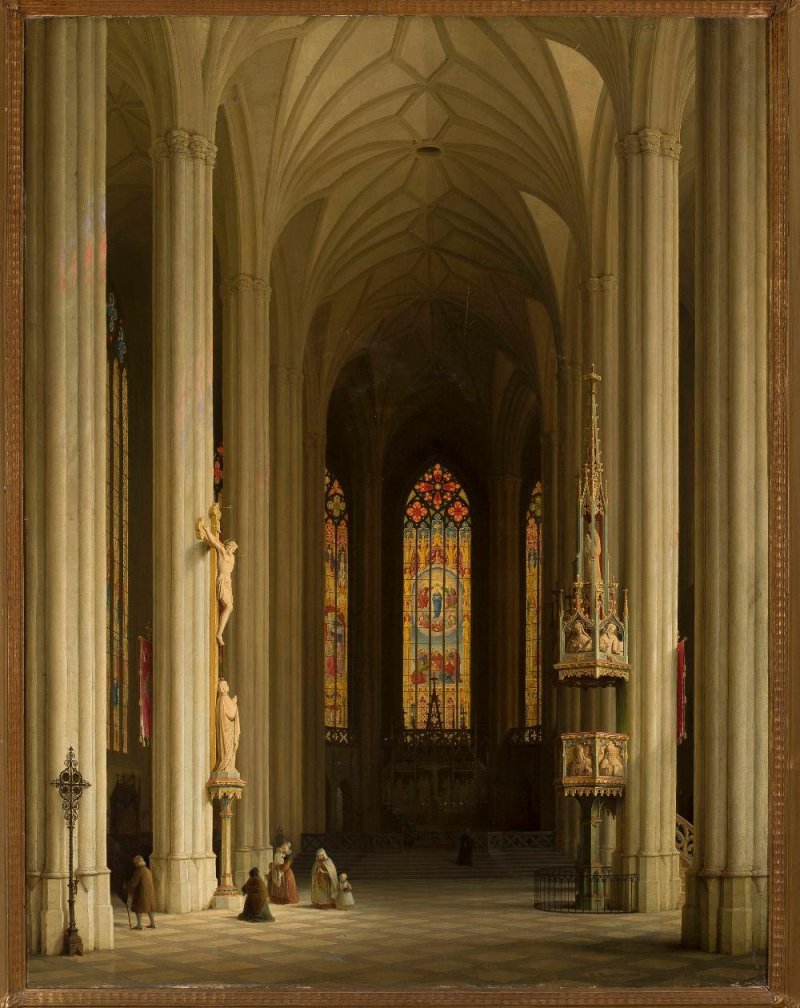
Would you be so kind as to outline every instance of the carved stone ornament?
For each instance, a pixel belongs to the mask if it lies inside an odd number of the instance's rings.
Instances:
[[[608,496],[601,453],[597,396],[597,386],[600,380],[593,367],[585,379],[590,385],[590,421],[587,433],[585,460],[578,483],[576,577],[567,603],[561,593],[559,608],[559,661],[555,666],[559,683],[581,686],[608,686],[628,679],[630,668],[628,661],[628,591],[623,592],[621,613],[618,583],[612,575],[608,551]]]
[[[562,734],[557,742],[557,765],[560,769],[560,775],[555,782],[556,788],[566,796],[590,796],[621,797],[624,791],[629,737],[623,734],[599,731]]]

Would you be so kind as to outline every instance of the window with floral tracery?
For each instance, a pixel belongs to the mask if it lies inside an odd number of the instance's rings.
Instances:
[[[129,682],[128,637],[128,485],[129,469],[128,446],[128,384],[127,380],[125,331],[113,291],[108,293],[107,304],[108,391],[107,460],[107,500],[108,522],[107,581],[107,748],[122,752],[128,752],[128,704]]]
[[[542,483],[537,481],[533,489],[527,510],[525,530],[525,575],[526,579],[525,630],[526,635],[524,692],[525,728],[541,725],[542,634],[542,566],[541,562],[542,544],[543,497]]]
[[[471,724],[470,684],[471,597],[471,510],[466,492],[452,472],[439,462],[423,472],[406,500],[403,539],[403,702],[405,727],[418,730],[469,728]]]
[[[345,495],[339,480],[326,470],[324,485],[325,504],[324,619],[324,687],[325,727],[348,728],[348,585],[349,567],[348,514]]]

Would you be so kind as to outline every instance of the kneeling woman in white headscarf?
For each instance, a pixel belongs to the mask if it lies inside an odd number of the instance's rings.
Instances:
[[[311,900],[314,907],[320,909],[335,908],[339,885],[336,868],[332,859],[328,857],[324,849],[320,848],[317,852],[311,875]]]

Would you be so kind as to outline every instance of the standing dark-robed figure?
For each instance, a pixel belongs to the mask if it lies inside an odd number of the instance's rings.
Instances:
[[[459,849],[456,864],[461,865],[472,866],[473,860],[474,841],[469,829],[460,835],[459,840]]]
[[[132,877],[126,884],[126,891],[130,901],[130,907],[136,915],[136,930],[142,930],[141,913],[147,913],[149,918],[148,928],[155,928],[153,912],[155,903],[154,886],[151,872],[145,863],[144,858],[140,855],[136,855],[133,860],[135,871]]]

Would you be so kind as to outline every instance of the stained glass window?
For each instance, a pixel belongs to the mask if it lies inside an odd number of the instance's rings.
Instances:
[[[405,511],[403,543],[403,688],[404,725],[412,730],[467,728],[471,727],[470,684],[471,590],[471,512],[466,492],[454,475],[442,464],[436,463],[423,473],[408,496]]]
[[[107,499],[108,521],[107,586],[108,631],[107,636],[107,748],[127,753],[128,747],[128,507],[128,384],[127,380],[125,331],[113,292],[109,292],[107,302],[108,393],[107,456]]]
[[[326,470],[324,486],[325,508],[324,661],[324,685],[325,727],[348,728],[348,584],[349,564],[348,515],[345,495],[338,479]]]
[[[525,709],[525,727],[535,727],[541,724],[542,630],[542,568],[541,561],[542,539],[543,501],[542,483],[537,482],[533,489],[527,511],[525,531],[525,565],[526,587],[525,623],[526,633],[524,703]]]

